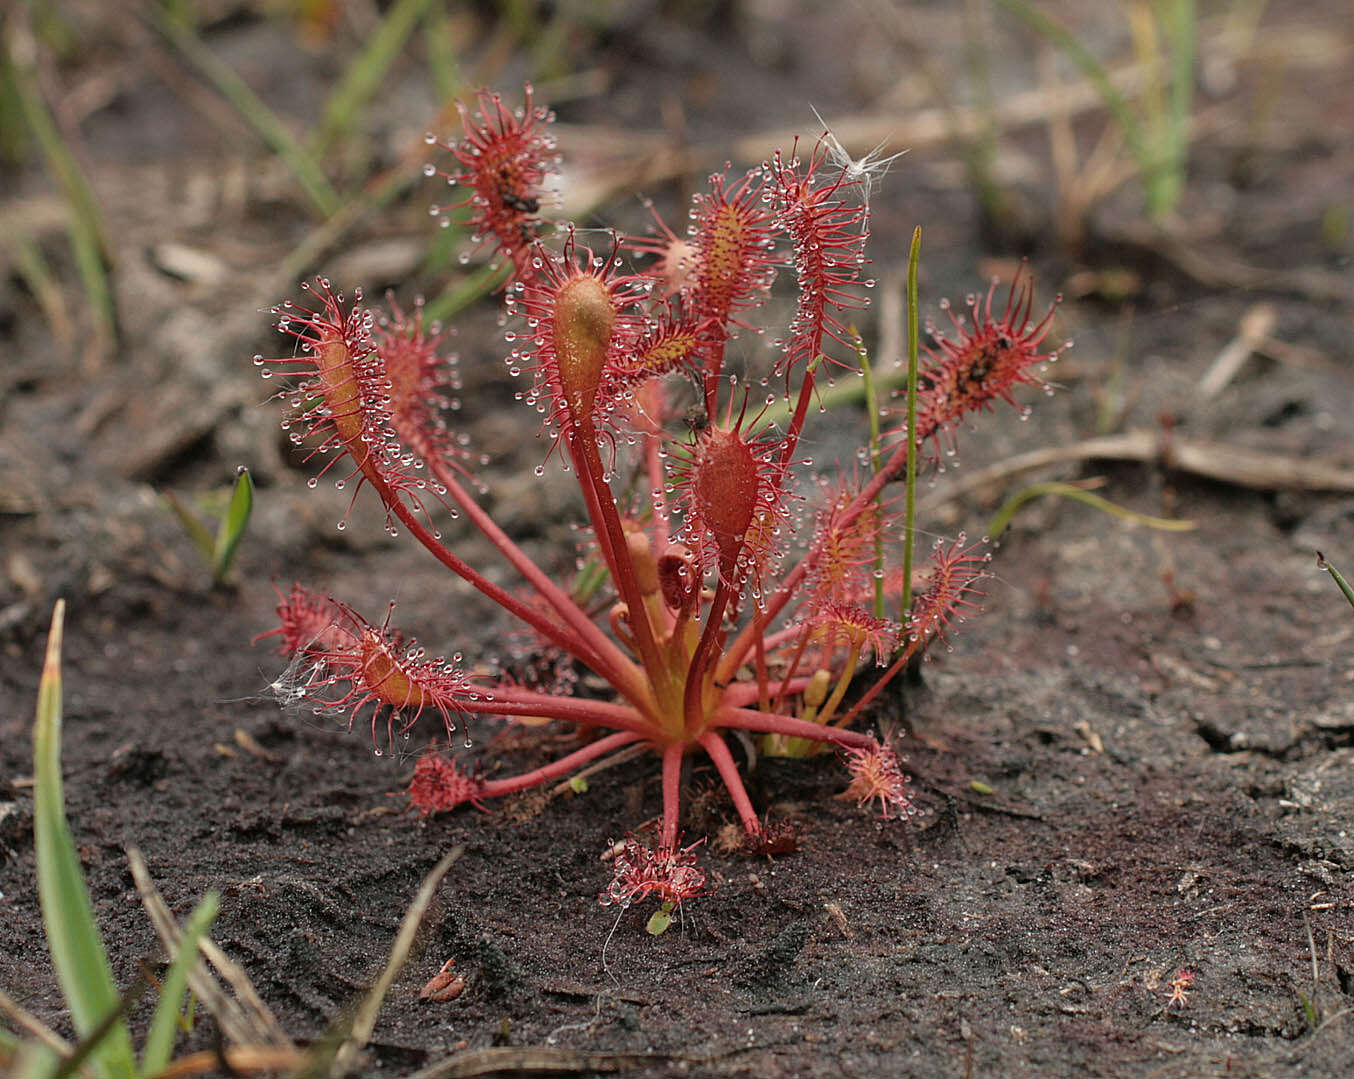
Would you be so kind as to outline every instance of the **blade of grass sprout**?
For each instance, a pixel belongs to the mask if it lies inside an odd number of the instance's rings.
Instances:
[[[61,730],[61,652],[65,606],[64,599],[55,604],[41,681],[34,733],[34,828],[39,898],[53,964],[76,1030],[83,1036],[92,1031],[119,1007],[119,997],[93,912],[74,841],[65,817],[60,758]],[[132,1076],[135,1071],[132,1043],[126,1025],[117,1020],[93,1051],[100,1073],[109,1077]]]
[[[5,163],[19,165],[25,161],[29,143],[29,136],[23,118],[23,108],[7,47],[0,49],[0,157]]]
[[[815,391],[818,402],[827,411],[855,404],[867,405],[868,393],[863,379],[844,379],[830,386],[816,386]],[[872,372],[875,396],[878,400],[887,392],[906,387],[907,374],[905,368],[894,374]],[[779,400],[758,413],[765,424],[784,424],[794,413],[794,402]]]
[[[438,296],[425,306],[425,318],[429,321],[449,321],[470,305],[501,287],[508,279],[508,267],[489,264],[480,268],[471,274],[452,283]]]
[[[1158,213],[1167,213],[1174,209],[1181,196],[1185,175],[1193,94],[1197,20],[1194,0],[1158,0],[1157,9],[1170,47],[1172,68],[1169,104],[1169,120],[1161,181],[1165,190],[1158,192],[1161,204],[1155,208]]]
[[[1166,80],[1163,70],[1158,25],[1148,0],[1134,0],[1126,6],[1136,64],[1150,76],[1143,92],[1139,112],[1144,130],[1144,145],[1151,148],[1152,158],[1143,175],[1146,204],[1154,208],[1159,197],[1163,171],[1166,165]]]
[[[209,891],[202,899],[185,924],[173,962],[160,987],[160,995],[153,1017],[149,1033],[143,1046],[141,1062],[141,1074],[155,1076],[168,1066],[178,1028],[179,1004],[184,995],[189,972],[198,959],[200,941],[214,920],[219,909],[219,895]]]
[[[1108,435],[1118,426],[1125,408],[1124,386],[1126,365],[1131,343],[1135,309],[1131,303],[1123,307],[1116,329],[1113,349],[1111,353],[1109,370],[1098,397],[1095,425],[1095,433],[1099,436]]]
[[[1339,571],[1325,559],[1323,554],[1318,550],[1317,555],[1317,563],[1318,567],[1327,571],[1331,576],[1349,603],[1354,607],[1354,590]]]
[[[348,1022],[346,1032],[340,1027],[315,1046],[300,1074],[317,1077],[338,1077],[348,1074],[356,1063],[357,1055],[369,1040],[384,999],[412,950],[420,923],[443,877],[465,851],[462,844],[452,850],[440,860],[424,880],[406,913],[384,968]]]
[[[250,473],[246,467],[240,466],[237,472],[237,478],[228,508],[220,520],[211,556],[213,585],[219,586],[223,584],[229,571],[239,544],[245,532],[252,511],[254,487]]]
[[[84,1036],[71,1053],[52,1074],[50,1079],[66,1079],[70,1076],[82,1074],[82,1065],[104,1045],[105,1039],[117,1029],[126,1030],[124,1016],[136,1006],[149,988],[150,981],[143,973],[120,996],[114,1009],[104,1016],[96,1026]]]
[[[51,1079],[53,1073],[60,1063],[61,1057],[48,1046],[33,1042],[27,1042],[20,1046],[9,1063],[10,1071],[6,1073],[16,1079]]]
[[[36,45],[26,27],[13,19],[4,39],[6,61],[0,68],[0,75],[12,83],[4,92],[19,103],[25,124],[38,145],[71,210],[71,217],[67,226],[81,283],[94,315],[95,335],[90,348],[96,363],[116,339],[116,312],[106,270],[107,238],[92,190],[70,149],[66,144],[41,92],[34,60]]]
[[[905,485],[905,504],[903,570],[899,623],[905,630],[900,636],[899,649],[905,648],[912,601],[911,579],[915,545],[915,508],[919,446],[915,436],[916,426],[919,359],[918,270],[922,233],[921,226],[914,228],[909,254],[906,291],[907,299],[907,344],[908,360],[907,375],[906,436],[908,440]]]
[[[182,54],[250,124],[263,142],[286,164],[309,199],[322,216],[327,218],[339,210],[342,200],[329,183],[318,163],[309,152],[287,129],[280,119],[247,85],[238,74],[207,48],[189,25],[171,18],[152,3],[142,8],[150,24]]]
[[[386,207],[422,178],[422,173],[412,164],[427,148],[420,136],[395,165],[372,179],[358,196],[344,203],[331,217],[307,233],[297,246],[278,262],[275,268],[262,278],[257,293],[257,307],[269,304],[276,293],[290,287],[320,261],[326,252],[338,246],[349,231],[370,213]]]
[[[315,160],[320,160],[342,132],[356,128],[361,112],[385,80],[390,68],[429,6],[430,0],[398,0],[387,11],[378,28],[367,40],[365,46],[350,62],[341,80],[327,101],[319,128],[308,144],[309,155]]]
[[[7,1016],[13,1024],[33,1037],[59,1055],[64,1057],[70,1053],[72,1046],[15,1001],[4,991],[0,989],[0,1012]],[[0,1027],[0,1044],[17,1046],[21,1043],[8,1031]]]
[[[988,538],[996,539],[1008,526],[1019,509],[1032,500],[1046,496],[1065,497],[1100,510],[1120,519],[1129,521],[1160,531],[1180,532],[1194,530],[1197,526],[1193,520],[1164,518],[1143,514],[1112,502],[1076,484],[1051,481],[1033,484],[1011,496],[993,517],[986,531]]]
[[[859,359],[869,431],[869,452],[872,474],[878,472],[881,462],[879,411],[878,398],[867,349],[855,326],[851,325],[848,330]],[[874,614],[876,618],[884,618],[885,592],[883,575],[884,563],[883,537],[880,529],[875,530]],[[875,495],[875,507],[879,506],[882,495]]]
[[[1122,132],[1131,154],[1144,174],[1150,174],[1153,158],[1146,148],[1138,121],[1127,101],[1114,85],[1104,65],[1063,25],[1024,0],[994,0],[1001,6],[1023,21],[1042,37],[1064,52],[1079,68],[1096,90],[1105,106]]]
[[[26,236],[15,236],[9,241],[16,268],[41,310],[54,338],[63,346],[70,346],[75,341],[75,332],[59,285],[50,271],[38,245]]]
[[[175,1017],[180,1031],[185,1034],[191,1034],[195,1027],[196,1013],[198,1002],[198,996],[189,988],[189,996],[183,1012]]]
[[[190,508],[172,491],[164,491],[163,497],[187,534],[206,562],[212,563],[216,543],[207,527],[192,509]]]
[[[5,36],[5,61],[0,70],[13,86],[6,86],[6,95],[19,104],[28,129],[39,145],[81,224],[80,228],[92,237],[95,249],[102,254],[108,250],[105,233],[92,190],[60,132],[41,91],[35,61],[37,47],[27,26],[15,24],[7,28]]]

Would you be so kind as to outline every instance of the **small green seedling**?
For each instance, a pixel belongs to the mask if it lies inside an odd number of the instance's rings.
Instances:
[[[663,934],[670,927],[672,913],[675,908],[674,903],[670,900],[665,900],[657,911],[655,911],[646,924],[646,929],[649,934],[655,936]]]
[[[213,588],[222,588],[226,586],[228,575],[240,542],[245,532],[252,511],[254,488],[250,473],[244,465],[237,469],[236,482],[223,511],[218,515],[215,536],[201,515],[192,509],[173,493],[166,491],[164,497],[210,568]]]

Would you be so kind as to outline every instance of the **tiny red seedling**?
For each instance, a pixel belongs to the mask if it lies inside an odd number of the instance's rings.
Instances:
[[[279,604],[281,651],[297,659],[296,696],[371,727],[374,739],[392,741],[431,711],[448,731],[477,717],[543,718],[577,728],[581,744],[559,760],[521,775],[484,777],[434,750],[419,761],[408,794],[425,815],[526,790],[643,744],[661,758],[663,809],[656,844],[625,841],[604,900],[626,904],[652,894],[674,906],[706,888],[693,848],[679,845],[682,764],[693,751],[708,755],[728,791],[751,849],[784,849],[784,829],[768,827],[753,806],[725,737],[730,733],[759,734],[769,752],[836,746],[853,778],[846,794],[890,817],[917,811],[894,747],[850,725],[862,708],[960,612],[973,605],[988,557],[962,541],[937,545],[902,626],[880,616],[876,581],[896,591],[900,526],[884,490],[904,475],[910,442],[935,458],[952,446],[961,417],[1006,399],[1055,354],[1040,350],[1053,314],[1031,322],[1032,283],[1019,275],[1000,317],[993,316],[991,290],[949,339],[939,333],[922,376],[914,434],[897,422],[876,469],[820,484],[821,505],[795,492],[806,465],[800,448],[825,372],[857,366],[859,351],[844,318],[864,305],[869,176],[843,166],[828,135],[805,157],[792,150],[733,180],[721,172],[694,198],[686,235],[618,236],[590,251],[566,225],[550,247],[542,211],[556,165],[550,113],[532,104],[529,90],[525,107],[513,113],[492,93],[480,92],[477,114],[463,108],[464,138],[443,146],[457,163],[441,177],[465,197],[450,205],[471,216],[477,243],[497,250],[506,268],[511,370],[531,382],[520,398],[543,415],[550,450],[577,479],[591,527],[581,557],[606,573],[605,618],[529,557],[482,509],[469,478],[474,459],[446,422],[457,382],[437,329],[398,310],[382,316],[318,280],[309,305],[281,304],[276,325],[298,342],[293,357],[255,362],[290,380],[288,429],[331,469],[347,458],[343,482],[370,485],[385,505],[388,531],[406,530],[438,560],[535,633],[544,649],[573,658],[614,690],[611,700],[562,695],[525,677],[474,675],[458,656],[435,660],[391,629],[297,585]],[[759,329],[756,313],[788,267],[798,299],[766,381],[737,380],[725,352],[742,330]],[[431,519],[439,506],[461,515],[490,541],[525,583],[520,595],[498,585],[445,544]],[[849,688],[868,659],[888,668],[852,707],[843,707]],[[789,418],[778,426],[765,418],[778,399]]]

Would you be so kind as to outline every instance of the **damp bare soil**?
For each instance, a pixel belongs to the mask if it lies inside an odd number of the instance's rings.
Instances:
[[[101,359],[52,341],[40,307],[13,275],[0,291],[7,354],[0,422],[0,985],[39,1018],[70,1034],[46,953],[34,877],[30,728],[46,622],[56,597],[68,600],[64,760],[68,811],[120,984],[163,959],[130,877],[125,847],[135,844],[177,916],[211,888],[223,896],[213,935],[299,1043],[322,1037],[374,980],[421,879],[448,850],[464,848],[424,918],[417,947],[381,1011],[361,1074],[399,1077],[446,1062],[446,1075],[538,1070],[649,1075],[1346,1075],[1354,1042],[1354,614],[1315,565],[1316,548],[1354,570],[1350,241],[1337,227],[1354,188],[1350,64],[1293,56],[1294,70],[1242,62],[1197,137],[1181,223],[1144,245],[1131,186],[1110,200],[1078,248],[1054,243],[1056,198],[1020,169],[1048,169],[1045,128],[1015,127],[1002,138],[1042,299],[1067,291],[1056,333],[1076,340],[1026,424],[1010,412],[963,436],[961,460],[922,492],[929,532],[981,534],[996,505],[1030,477],[966,482],[980,468],[1105,432],[1146,432],[1153,451],[1071,457],[1033,478],[1104,478],[1100,495],[1140,512],[1193,520],[1193,532],[1158,533],[1067,501],[1030,504],[997,547],[983,610],[869,718],[901,730],[924,816],[906,824],[876,821],[840,799],[844,773],[832,757],[748,763],[753,801],[800,826],[801,848],[775,860],[701,850],[713,886],[659,937],[645,932],[649,910],[600,907],[608,846],[659,811],[656,762],[641,758],[592,778],[587,792],[418,819],[401,796],[415,753],[376,756],[367,736],[291,707],[284,664],[253,637],[272,627],[273,585],[305,580],[378,619],[388,604],[429,649],[492,656],[512,647],[498,618],[422,553],[382,533],[379,511],[361,498],[341,534],[349,493],[307,488],[248,357],[271,347],[257,292],[306,227],[285,180],[247,174],[253,147],[193,110],[201,90],[167,86],[130,62],[160,47],[115,35],[86,67],[125,75],[82,126],[116,244],[122,346]],[[794,17],[849,55],[820,57],[746,5],[731,25],[620,26],[582,46],[608,82],[559,112],[608,148],[601,125],[673,133],[673,108],[690,116],[682,137],[722,154],[717,136],[804,128],[807,106],[869,113],[884,94],[860,72],[888,38]],[[467,433],[495,459],[484,473],[494,514],[546,565],[565,573],[575,511],[565,476],[533,474],[549,447],[514,403],[492,300],[459,320]],[[984,227],[951,145],[921,145],[876,193],[873,254],[882,283],[896,276],[914,223],[927,227],[923,304],[964,293],[1023,246]],[[159,494],[216,488],[245,462],[259,479],[258,506],[231,591],[214,593]],[[206,40],[301,112],[332,71],[282,24],[239,11]],[[414,191],[393,225],[361,224],[308,273],[346,260],[375,290],[393,280],[381,260],[415,245],[428,192]],[[504,730],[481,722],[465,755],[492,768],[531,768],[569,744],[567,732]],[[1299,5],[1266,29],[1350,52],[1348,18],[1336,3]],[[714,834],[733,814],[709,766],[695,761],[686,775],[688,838]],[[1268,305],[1266,343],[1210,398],[1198,385],[1259,303]],[[450,959],[467,984],[453,1001],[425,1001],[418,991]],[[831,436],[865,422],[850,408],[821,419],[823,461],[843,452]],[[489,564],[493,551],[453,524],[459,552]],[[173,261],[178,247],[200,253],[223,277]],[[217,1032],[204,1016],[184,1045],[209,1049]],[[882,301],[864,323],[873,342],[889,337]],[[930,35],[950,25],[921,6]]]

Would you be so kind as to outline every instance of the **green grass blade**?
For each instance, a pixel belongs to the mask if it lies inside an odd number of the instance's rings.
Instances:
[[[210,564],[213,560],[215,548],[215,541],[207,527],[192,509],[187,506],[173,491],[165,491],[162,496],[203,558]]]
[[[74,842],[65,817],[60,758],[61,732],[61,652],[65,604],[61,599],[55,605],[40,688],[34,735],[34,832],[39,896],[52,960],[75,1027],[82,1037],[88,1034],[121,1005],[94,915]],[[91,1056],[100,1073],[110,1079],[136,1074],[131,1039],[124,1022],[114,1022]]]
[[[30,1040],[19,1047],[9,1065],[12,1070],[6,1073],[14,1079],[50,1079],[60,1066],[61,1058],[56,1052],[46,1045]]]
[[[370,36],[361,52],[352,60],[338,86],[329,97],[319,129],[310,144],[310,154],[318,161],[345,130],[355,130],[362,109],[381,86],[391,67],[429,6],[430,0],[398,0],[388,11],[375,33]]]
[[[141,1070],[141,1075],[154,1076],[168,1065],[179,1025],[179,1002],[183,998],[190,969],[197,960],[199,940],[206,934],[219,909],[219,895],[210,891],[200,902],[185,925],[176,956],[162,983],[159,997],[148,1036],[143,1048]]]
[[[1165,156],[1156,194],[1159,204],[1148,208],[1158,213],[1168,213],[1176,207],[1183,191],[1188,153],[1195,73],[1197,15],[1194,0],[1166,0],[1157,4],[1158,16],[1169,42],[1171,66],[1168,125],[1166,136]]]
[[[36,243],[29,236],[15,235],[10,238],[10,247],[16,269],[41,310],[53,337],[61,345],[68,348],[75,342],[76,332],[67,311],[61,288]]]
[[[490,294],[506,282],[509,275],[509,265],[486,264],[467,276],[451,283],[443,292],[425,306],[424,317],[427,322],[447,322],[473,303]]]
[[[1113,84],[1104,65],[1063,25],[1036,8],[1025,0],[994,0],[1002,7],[1022,20],[1043,38],[1061,50],[1078,66],[1100,95],[1102,101],[1121,130],[1130,152],[1142,171],[1150,172],[1155,158],[1149,153],[1136,117],[1127,101]]]
[[[1324,555],[1317,551],[1318,567],[1327,571],[1331,576],[1349,603],[1354,607],[1354,590],[1340,572],[1332,565],[1325,560]]]
[[[41,93],[34,65],[21,59],[21,53],[33,43],[15,40],[19,29],[11,28],[5,39],[6,58],[0,72],[6,80],[5,95],[18,103],[26,126],[39,146],[51,173],[61,188],[72,213],[67,228],[70,237],[81,282],[94,314],[96,331],[104,348],[116,340],[116,313],[105,262],[108,244],[92,189],[66,143]]]
[[[207,48],[188,25],[173,20],[152,4],[144,8],[152,25],[191,62],[240,113],[264,142],[287,165],[307,196],[322,216],[328,217],[338,210],[343,201],[329,183],[318,163],[275,114],[232,69]]]
[[[1121,519],[1146,526],[1155,530],[1176,532],[1193,530],[1196,526],[1193,520],[1164,518],[1146,515],[1119,505],[1074,484],[1052,481],[1032,484],[1010,497],[998,511],[989,524],[986,535],[995,540],[1008,526],[1019,509],[1033,499],[1046,496],[1065,497],[1082,503]]]
[[[247,468],[242,465],[237,472],[237,479],[227,510],[220,520],[212,554],[212,567],[213,583],[218,586],[223,583],[232,563],[239,544],[246,530],[252,510],[254,490],[252,478]]]
[[[50,1079],[69,1079],[87,1074],[84,1064],[87,1059],[95,1056],[113,1030],[124,1027],[124,1019],[138,1004],[149,987],[149,982],[144,973],[120,996],[117,1006],[103,1017],[98,1025],[81,1039],[52,1075]]]
[[[815,387],[816,399],[825,411],[830,413],[835,409],[859,404],[868,408],[869,391],[863,379],[842,379],[834,385]],[[895,373],[872,371],[873,391],[877,400],[897,389],[904,389],[906,385],[906,370]],[[779,399],[758,413],[764,425],[783,424],[789,420],[794,412],[794,403]]]

